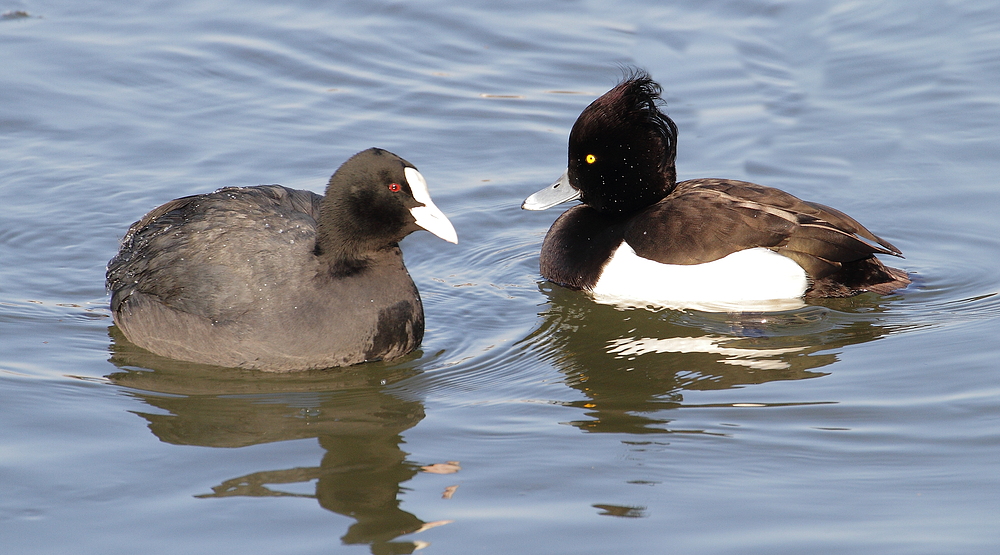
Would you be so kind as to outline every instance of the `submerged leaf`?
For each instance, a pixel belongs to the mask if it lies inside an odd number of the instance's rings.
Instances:
[[[420,467],[424,472],[436,474],[450,474],[458,472],[461,468],[458,461],[448,461],[444,463],[436,463],[431,465]]]

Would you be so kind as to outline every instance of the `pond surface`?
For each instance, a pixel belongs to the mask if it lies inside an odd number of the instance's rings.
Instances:
[[[1000,549],[1000,141],[1000,13],[990,1],[802,2],[770,1],[353,2],[129,2],[0,0],[0,520],[5,553],[413,553],[873,553],[991,553]],[[348,156],[371,145],[389,149],[417,165],[460,234],[457,247],[420,232],[402,242],[408,266],[423,296],[428,328],[422,349],[399,361],[286,376],[210,368],[164,360],[131,346],[113,326],[103,285],[105,266],[129,224],[165,200],[227,186],[275,183],[322,192],[329,175]],[[842,209],[903,250],[915,284],[889,298],[865,295],[768,315],[615,308],[539,280],[539,243],[559,211],[523,212],[519,202],[564,171],[568,130],[584,106],[615,84],[628,65],[646,68],[664,87],[668,112],[680,126],[679,176],[744,178]]]

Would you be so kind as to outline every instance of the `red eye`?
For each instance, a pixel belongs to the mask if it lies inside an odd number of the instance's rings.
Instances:
[[[388,185],[388,189],[393,192],[398,192],[402,189],[401,188],[400,184],[398,183],[393,182]]]

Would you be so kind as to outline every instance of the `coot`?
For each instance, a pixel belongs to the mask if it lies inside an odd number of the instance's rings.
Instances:
[[[228,187],[211,193],[175,199],[153,210],[129,228],[116,255],[109,263],[106,275],[114,321],[128,339],[139,346],[165,357],[206,364],[280,372],[341,366],[399,357],[418,347],[424,333],[424,316],[420,296],[404,265],[398,242],[410,233],[422,228],[454,244],[458,235],[447,218],[431,201],[425,180],[412,164],[385,150],[373,148],[352,156],[331,176],[325,196],[280,186]]]

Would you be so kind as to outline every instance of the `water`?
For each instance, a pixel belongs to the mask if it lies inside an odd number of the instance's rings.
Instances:
[[[991,553],[1000,547],[1000,371],[997,202],[1000,122],[1000,18],[991,2],[790,2],[743,0],[700,2],[307,2],[59,2],[4,0],[0,5],[0,295],[0,534],[9,553],[408,553],[422,547],[426,553]],[[274,183],[321,192],[330,173],[348,156],[371,145],[390,149],[417,165],[460,234],[457,247],[420,233],[403,241],[406,260],[425,301],[427,331],[422,349],[397,362],[289,376],[215,370],[161,359],[130,346],[111,325],[102,273],[127,225],[163,201],[224,186]],[[733,315],[614,308],[539,281],[536,262],[541,239],[558,212],[523,213],[519,201],[563,172],[568,129],[584,106],[613,85],[628,64],[647,68],[664,86],[669,112],[680,126],[679,176],[748,179],[843,209],[902,249],[916,284],[896,295],[821,302],[779,314]],[[443,475],[421,468],[451,461],[461,470]]]

